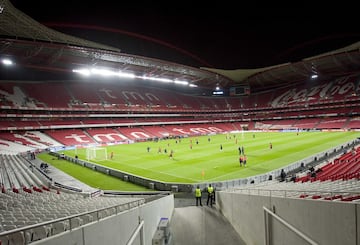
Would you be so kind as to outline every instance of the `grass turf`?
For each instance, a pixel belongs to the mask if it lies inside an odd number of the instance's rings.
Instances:
[[[243,133],[193,137],[178,139],[161,140],[157,142],[152,141],[130,144],[107,146],[107,152],[109,156],[113,151],[113,158],[107,160],[91,161],[108,167],[151,179],[172,183],[188,183],[211,182],[243,178],[264,173],[277,169],[353,139],[360,136],[358,132],[302,132],[298,134],[294,132],[262,132],[260,133]],[[145,188],[134,185],[78,165],[70,163],[63,163],[57,164],[47,159],[42,159],[56,167],[93,187],[110,190],[144,190]],[[63,152],[67,155],[72,156],[78,155],[79,159],[86,159],[86,149],[77,149]],[[240,167],[238,146],[243,146],[247,157],[247,167]],[[174,153],[173,158],[169,157],[171,149]],[[272,142],[273,148],[268,147]],[[149,146],[150,152],[146,151]]]

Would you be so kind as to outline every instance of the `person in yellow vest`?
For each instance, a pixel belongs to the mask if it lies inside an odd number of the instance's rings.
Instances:
[[[202,192],[199,186],[197,186],[195,190],[196,205],[197,207],[200,203],[200,206],[204,206],[202,204]]]
[[[214,200],[214,189],[210,183],[207,189],[208,195],[207,202],[207,206],[209,206],[209,202],[210,202],[210,206],[212,207]]]

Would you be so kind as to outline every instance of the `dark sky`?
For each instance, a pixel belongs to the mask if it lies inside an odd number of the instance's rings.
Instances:
[[[319,7],[311,3],[289,1],[288,5],[269,5],[265,6],[261,3],[245,4],[241,1],[156,1],[112,1],[104,0],[95,2],[75,0],[71,1],[58,1],[54,0],[40,1],[11,0],[14,6],[41,23],[65,33],[110,45],[119,48],[125,53],[157,58],[192,66],[199,67],[203,66],[224,69],[245,69],[265,67],[288,62],[295,62],[307,57],[347,46],[360,40],[360,28],[356,4],[349,4],[344,1],[337,1],[332,5],[329,1]]]

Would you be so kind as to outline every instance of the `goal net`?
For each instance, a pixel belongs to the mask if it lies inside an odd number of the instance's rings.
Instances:
[[[108,159],[107,154],[107,149],[102,147],[89,147],[91,148],[86,148],[86,154],[87,160],[106,160]]]

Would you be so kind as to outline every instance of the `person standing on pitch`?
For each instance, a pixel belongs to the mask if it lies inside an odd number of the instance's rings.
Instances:
[[[197,186],[195,190],[196,205],[197,207],[200,203],[200,206],[202,206],[202,199],[201,201],[202,197],[202,193],[201,190],[199,186]]]

